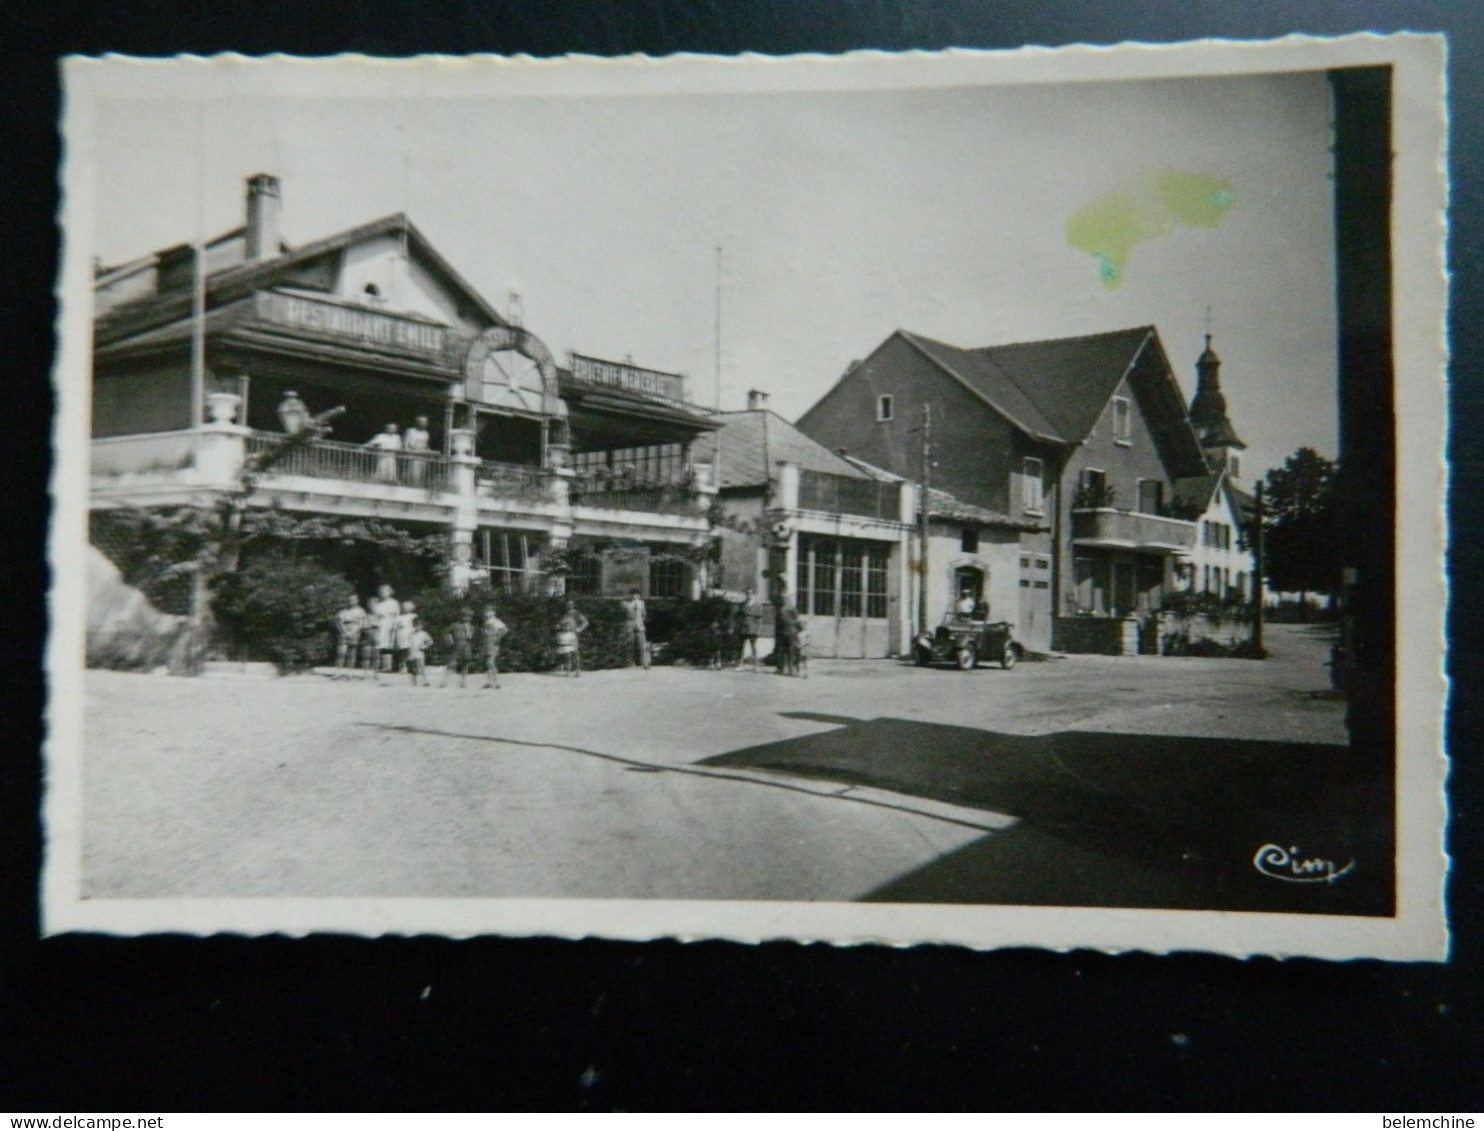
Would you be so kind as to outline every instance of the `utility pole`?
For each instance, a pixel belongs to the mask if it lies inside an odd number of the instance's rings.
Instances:
[[[925,633],[929,631],[928,585],[929,575],[929,493],[931,478],[932,455],[931,434],[931,406],[926,403],[922,405],[920,494],[919,503],[919,541],[920,549],[918,565],[919,587],[918,617],[919,631]]]
[[[1252,538],[1254,562],[1253,585],[1254,616],[1252,641],[1257,654],[1261,656],[1263,648],[1264,555],[1264,535],[1265,513],[1263,493],[1263,482],[1259,480],[1255,489],[1255,502]]]

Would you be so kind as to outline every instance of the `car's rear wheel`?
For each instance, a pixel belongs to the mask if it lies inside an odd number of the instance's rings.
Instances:
[[[966,643],[957,653],[956,658],[957,666],[960,670],[967,671],[974,669],[978,662],[978,649],[973,643]]]
[[[932,658],[931,650],[920,646],[914,647],[914,661],[916,665],[924,667],[930,665]]]
[[[1000,660],[1003,669],[1008,670],[1014,668],[1019,658],[1018,650],[1013,642],[1007,641],[1004,645]]]

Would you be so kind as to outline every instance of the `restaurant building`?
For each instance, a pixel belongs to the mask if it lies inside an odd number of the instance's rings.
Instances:
[[[573,353],[561,364],[533,332],[493,308],[403,215],[396,214],[294,247],[281,237],[281,184],[261,173],[247,180],[245,224],[197,247],[183,244],[96,271],[91,502],[94,509],[204,505],[246,487],[248,506],[390,523],[415,536],[446,538],[448,575],[457,586],[483,576],[499,589],[692,596],[705,587],[712,469],[692,460],[694,443],[715,425],[690,403],[683,376]],[[354,580],[361,589],[382,581],[371,564]]]

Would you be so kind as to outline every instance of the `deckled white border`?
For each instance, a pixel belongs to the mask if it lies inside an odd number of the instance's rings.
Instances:
[[[51,621],[45,819],[48,838],[43,886],[44,931],[192,932],[480,935],[814,941],[1068,949],[1431,960],[1447,957],[1443,897],[1445,638],[1446,351],[1444,42],[1437,36],[1367,34],[1328,40],[1296,36],[1265,43],[1206,41],[1193,44],[829,56],[624,58],[428,57],[407,60],[186,57],[178,60],[68,59],[64,64],[63,264],[61,274],[53,496]],[[420,97],[565,97],[570,95],[917,88],[1308,71],[1359,65],[1393,66],[1395,175],[1393,245],[1398,483],[1398,914],[1393,920],[1289,914],[1027,907],[630,900],[350,899],[80,900],[85,574],[89,401],[94,183],[87,170],[98,100],[129,95],[234,97],[260,91],[266,71],[280,95],[356,98],[405,94],[412,75]]]

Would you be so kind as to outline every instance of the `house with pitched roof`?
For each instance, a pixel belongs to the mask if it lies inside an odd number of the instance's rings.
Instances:
[[[209,504],[247,486],[249,507],[380,523],[447,543],[451,575],[458,584],[483,576],[499,589],[625,592],[634,585],[655,596],[690,596],[706,583],[701,562],[709,538],[710,474],[693,459],[694,443],[715,425],[691,403],[683,376],[578,354],[560,363],[533,332],[493,308],[403,214],[392,215],[295,246],[283,239],[280,181],[262,173],[247,182],[245,224],[201,245],[182,244],[95,272],[91,494],[93,510]],[[346,566],[362,589],[385,580],[393,555]]]
[[[716,585],[734,596],[751,586],[773,604],[792,603],[808,625],[811,655],[844,658],[879,658],[903,653],[910,640],[908,575],[916,507],[915,485],[851,460],[804,435],[768,407],[766,394],[753,390],[746,411],[716,414],[720,428],[697,441],[694,458],[716,466],[719,555]]]
[[[1141,646],[1140,628],[1175,583],[1175,563],[1193,547],[1198,527],[1174,514],[1174,483],[1208,471],[1177,382],[1155,328],[1147,326],[1085,336],[967,349],[899,329],[848,371],[797,423],[801,433],[910,479],[921,477],[922,427],[930,422],[932,451],[931,484],[962,501],[1031,525],[1019,533],[1016,592],[1026,613],[1049,622],[1051,646],[1059,650],[1129,652]],[[928,572],[941,569],[929,553]]]
[[[1197,387],[1188,412],[1206,457],[1208,474],[1176,482],[1176,497],[1182,513],[1198,522],[1199,534],[1182,572],[1185,588],[1194,593],[1209,593],[1224,601],[1252,601],[1253,595],[1254,554],[1244,535],[1254,516],[1255,498],[1236,485],[1241,472],[1240,453],[1247,448],[1229,420],[1226,401],[1220,386],[1220,361],[1208,333],[1203,351],[1197,361]]]
[[[775,603],[792,602],[809,626],[812,654],[839,658],[882,657],[903,654],[909,649],[918,616],[922,492],[915,481],[870,463],[849,451],[828,449],[767,408],[767,395],[752,391],[747,411],[718,414],[722,427],[697,443],[697,458],[717,466],[721,586],[735,594],[750,585]],[[1019,600],[1021,583],[1049,588],[1049,565],[1044,556],[1022,554],[1021,535],[1046,530],[1041,520],[1015,518],[932,487],[926,494],[929,558],[940,565],[927,577],[929,607],[948,609],[965,593],[988,606],[991,616],[1016,622],[1022,644],[1036,651],[1049,648],[1050,618],[1036,618],[1032,603]]]

